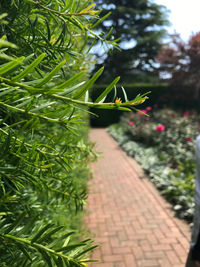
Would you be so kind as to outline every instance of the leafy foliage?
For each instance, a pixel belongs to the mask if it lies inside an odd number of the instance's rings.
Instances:
[[[194,142],[199,132],[199,117],[194,113],[185,112],[181,114],[172,110],[167,109],[159,110],[148,106],[146,109],[137,114],[132,113],[122,117],[120,124],[116,124],[109,127],[108,130],[111,134],[120,144],[125,151],[131,156],[135,158],[146,172],[150,178],[156,185],[162,193],[173,205],[174,209],[177,213],[179,217],[184,218],[191,222],[194,210],[194,183],[195,165],[194,161],[195,157],[194,148]],[[148,113],[150,117],[143,115],[143,113]]]
[[[103,71],[103,67],[90,78],[85,69],[89,64],[87,52],[87,38],[99,38],[90,30],[93,26],[92,16],[96,16],[93,3],[89,1],[44,1],[1,1],[1,10],[6,12],[1,17],[1,31],[4,35],[0,40],[0,167],[0,258],[2,266],[86,266],[89,261],[87,253],[95,247],[89,239],[80,241],[80,215],[87,198],[87,188],[86,183],[89,176],[88,163],[96,156],[92,149],[92,145],[87,141],[88,121],[88,107],[122,110],[132,110],[140,102],[145,101],[146,96],[137,96],[133,101],[103,103],[104,96],[113,89],[119,78],[115,79],[98,97],[96,101],[90,103],[88,91]],[[64,25],[66,31],[64,35]]]
[[[187,103],[189,98],[191,101],[199,100],[200,94],[200,83],[199,76],[200,68],[199,70],[200,58],[199,56],[200,52],[200,33],[196,33],[190,38],[188,42],[184,42],[179,36],[180,35],[175,35],[171,36],[171,40],[170,44],[165,45],[161,50],[157,58],[160,65],[159,71],[166,76],[166,74],[172,76],[168,79],[173,89],[173,92],[177,99],[184,99]]]

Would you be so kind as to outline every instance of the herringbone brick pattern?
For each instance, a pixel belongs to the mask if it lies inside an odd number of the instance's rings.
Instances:
[[[93,256],[94,259],[100,259],[100,262],[90,264],[90,267],[153,267],[183,267],[185,262],[189,246],[190,230],[188,225],[174,217],[174,213],[171,211],[170,206],[160,195],[153,185],[146,179],[137,163],[126,155],[119,147],[117,143],[109,136],[105,129],[92,129],[90,136],[90,140],[96,142],[96,150],[102,152],[102,156],[96,163],[92,164],[93,174],[94,178],[90,181],[89,190],[90,190],[88,202],[88,214],[86,218],[86,222],[94,237],[95,243],[101,244],[99,248],[95,249]]]

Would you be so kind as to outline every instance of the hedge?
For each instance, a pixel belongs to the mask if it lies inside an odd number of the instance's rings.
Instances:
[[[159,103],[160,107],[167,103],[168,93],[170,89],[168,85],[160,83],[161,84],[148,84],[132,83],[134,84],[117,85],[117,94],[124,102],[124,96],[123,92],[121,88],[123,86],[126,92],[128,98],[133,98],[139,94],[143,94],[149,92],[151,92],[147,95],[149,99],[145,101],[145,103],[138,106],[139,110],[140,109],[147,105],[151,106]],[[120,117],[122,113],[117,112],[114,110],[109,111],[105,110],[98,110],[90,109],[90,111],[95,113],[98,117],[98,118],[92,115],[90,117],[90,121],[92,126],[95,127],[106,127],[111,124],[118,122]],[[97,95],[102,92],[103,88],[106,88],[107,84],[95,84],[92,89],[91,94],[91,98],[92,100],[96,99]],[[113,100],[114,93],[112,92],[110,93],[109,93],[105,101],[109,102]]]
[[[176,90],[166,83],[151,84],[149,83],[135,83],[131,84],[124,84],[122,85],[118,84],[117,87],[118,96],[124,101],[124,96],[122,86],[125,90],[128,98],[133,98],[139,94],[143,94],[147,92],[151,92],[148,95],[149,99],[142,104],[137,107],[139,109],[143,109],[147,106],[151,106],[158,105],[158,108],[163,108],[167,107],[176,110],[180,110],[193,109],[200,113],[199,99],[194,100],[188,97],[189,93],[187,95],[179,91],[178,95]],[[90,122],[93,127],[106,127],[114,123],[118,123],[120,118],[121,114],[113,110],[109,112],[105,110],[98,110],[96,113],[94,109],[90,109],[91,112],[95,112],[98,117],[90,116]],[[95,84],[92,89],[91,94],[91,99],[95,99],[95,97],[108,85],[104,84]],[[109,101],[113,100],[114,93],[112,91],[107,97],[105,101]],[[183,92],[190,92],[190,88],[183,88]]]

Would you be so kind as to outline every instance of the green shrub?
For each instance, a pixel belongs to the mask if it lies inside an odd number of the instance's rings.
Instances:
[[[0,256],[1,266],[87,266],[88,258],[87,252],[94,248],[89,239],[80,241],[82,234],[80,228],[81,212],[87,197],[87,188],[86,184],[89,174],[88,163],[96,156],[87,138],[88,126],[88,108],[92,107],[104,109],[131,110],[137,103],[145,100],[144,96],[139,96],[131,101],[125,102],[115,101],[108,103],[103,103],[103,99],[112,89],[119,79],[117,78],[91,103],[88,98],[90,89],[103,71],[103,67],[90,78],[86,71],[90,64],[89,44],[97,38],[103,41],[102,37],[93,32],[94,23],[92,17],[97,16],[93,3],[89,1],[45,1],[18,1],[4,1],[0,3],[1,11],[9,13],[0,15],[0,29],[2,37],[0,41]],[[112,41],[106,40],[106,42],[115,45]]]

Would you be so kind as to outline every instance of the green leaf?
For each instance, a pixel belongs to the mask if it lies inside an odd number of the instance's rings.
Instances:
[[[118,87],[114,86],[114,93],[112,101],[113,103],[115,101],[117,94],[117,88]]]
[[[12,78],[12,81],[18,81],[24,77],[28,74],[31,73],[31,72],[44,58],[46,54],[44,53],[42,54],[38,57],[23,71],[18,75]]]
[[[59,91],[59,89],[63,89],[67,87],[73,85],[71,84],[75,82],[82,77],[86,72],[84,71],[81,72],[75,75],[63,83],[54,88],[48,91],[50,92],[47,93],[54,93]]]
[[[85,81],[82,82],[77,84],[73,86],[69,89],[58,94],[62,96],[67,95],[71,93],[81,86],[85,84]]]
[[[10,62],[0,66],[0,75],[1,75],[9,71],[14,68],[20,64],[22,64],[22,60],[23,61],[25,57],[21,57],[19,58],[14,60]]]
[[[104,91],[95,101],[95,103],[97,103],[101,101],[104,97],[108,95],[108,94],[113,88],[117,83],[119,81],[120,77],[117,77]]]
[[[40,238],[39,237],[38,242],[40,242],[40,243],[44,241],[45,240],[46,240],[52,236],[54,234],[59,231],[63,228],[63,226],[59,226],[53,229],[51,229]]]
[[[43,78],[40,82],[35,85],[35,87],[40,87],[47,83],[61,68],[65,65],[66,61],[67,60],[64,60],[58,64],[50,73]]]
[[[38,107],[34,108],[29,111],[34,112],[35,112],[47,107],[49,107],[56,103],[57,102],[49,102],[44,104],[43,104]]]
[[[1,97],[10,93],[16,90],[14,89],[3,88],[0,93],[0,97]]]
[[[123,89],[123,85],[121,88],[124,95],[125,102],[129,101],[128,100],[126,92],[124,88]]]
[[[26,212],[24,212],[18,216],[12,224],[10,224],[10,226],[6,229],[5,234],[7,234],[15,230],[18,226],[19,224],[20,226],[20,224],[24,219]]]
[[[47,253],[47,252],[42,249],[38,249],[38,250],[41,254],[43,258],[48,265],[49,267],[53,267],[52,263],[51,258]]]
[[[45,232],[54,225],[50,223],[41,228],[41,230],[40,230],[36,233],[34,237],[32,237],[31,242],[32,243],[36,242],[41,236],[44,232]]]
[[[14,49],[19,48],[14,44],[12,43],[2,39],[1,37],[0,42],[0,48],[3,47],[7,47],[16,48]]]
[[[108,12],[106,15],[101,18],[97,20],[97,21],[94,25],[93,24],[91,28],[95,28],[96,27],[101,23],[109,16],[110,16],[111,12]]]
[[[93,76],[85,85],[80,91],[75,94],[74,93],[74,98],[79,98],[86,93],[86,91],[90,89],[94,83],[102,73],[104,69],[104,67],[103,67],[99,69]]]
[[[90,247],[76,254],[75,253],[75,258],[77,258],[84,254],[85,254],[89,251],[90,251],[95,248],[99,246],[98,245],[94,245]]]
[[[89,98],[89,91],[87,90],[85,94],[85,100],[83,101],[88,102]]]
[[[109,31],[104,38],[105,40],[111,35],[113,31],[113,27],[111,27]]]
[[[62,247],[63,248],[56,249],[56,252],[60,252],[63,251],[68,252],[73,250],[78,247],[85,246],[85,243],[80,243],[82,242],[74,244],[73,244]]]
[[[32,263],[32,259],[28,251],[22,244],[18,243],[16,243],[17,247],[21,250],[28,260],[29,259]]]

